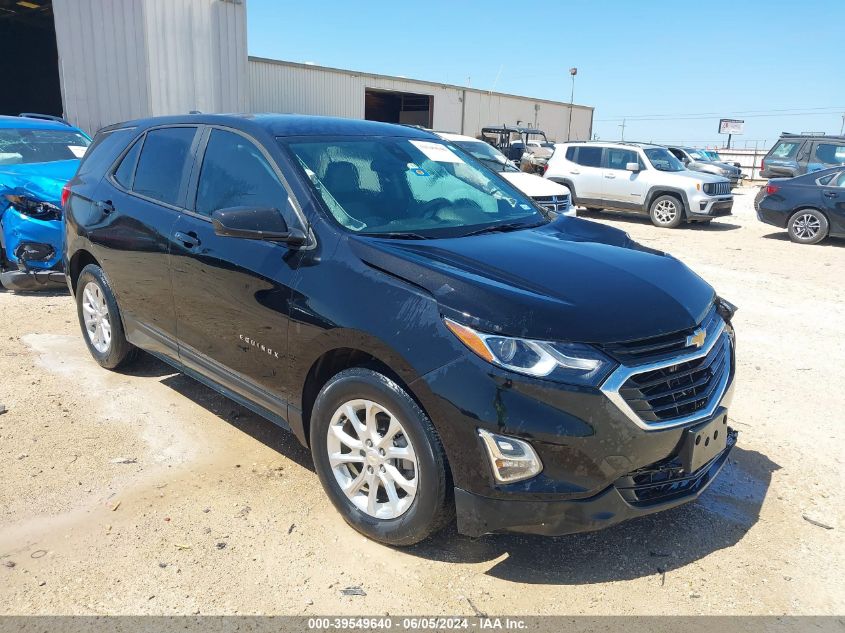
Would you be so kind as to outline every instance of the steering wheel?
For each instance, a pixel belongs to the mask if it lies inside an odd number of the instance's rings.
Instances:
[[[423,219],[431,219],[444,207],[453,204],[447,198],[439,197],[429,201],[422,206],[420,212],[420,217]]]

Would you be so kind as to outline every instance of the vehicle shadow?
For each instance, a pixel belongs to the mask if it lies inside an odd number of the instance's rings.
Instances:
[[[23,290],[14,291],[6,288],[0,285],[0,293],[4,292],[11,294],[16,294],[26,296],[35,296],[47,298],[66,297],[72,300],[72,297],[67,289],[61,287],[30,290],[22,291]]]
[[[633,579],[651,575],[661,576],[739,542],[757,521],[774,472],[781,467],[759,452],[735,448],[728,463],[711,487],[695,502],[670,510],[620,524],[602,531],[554,538],[516,535],[490,535],[475,539],[458,535],[454,526],[418,545],[403,551],[422,558],[447,562],[476,563],[502,559],[486,571],[487,575],[508,581],[533,584],[574,585]]]
[[[598,220],[605,219],[623,223],[638,224],[651,224],[650,218],[641,215],[613,212],[593,212],[580,209],[577,212],[577,216],[584,219]],[[721,221],[717,218],[709,223],[696,223],[682,224],[678,229],[683,230],[706,231],[718,232],[735,230],[742,227],[738,225]]]
[[[841,247],[845,246],[845,239],[833,238],[828,237],[817,244],[811,245],[809,246],[816,247],[820,246],[825,247]],[[791,242],[788,235],[787,230],[782,230],[784,231],[770,233],[762,236],[763,238],[773,240],[784,242]],[[794,245],[798,247],[805,247],[808,245],[798,244]]]

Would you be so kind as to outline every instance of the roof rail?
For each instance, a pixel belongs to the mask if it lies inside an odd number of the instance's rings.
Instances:
[[[18,115],[19,117],[53,121],[62,123],[70,127],[72,127],[70,123],[66,120],[64,118],[52,115],[37,113],[27,112],[23,112]]]
[[[781,137],[806,138],[813,138],[822,137],[832,139],[845,139],[845,136],[841,135],[829,135],[823,132],[815,133],[801,133],[781,132]]]

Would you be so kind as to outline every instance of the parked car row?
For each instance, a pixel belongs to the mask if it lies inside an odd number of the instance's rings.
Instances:
[[[690,170],[665,147],[641,143],[576,142],[558,144],[547,165],[545,178],[561,183],[570,190],[573,203],[590,209],[629,212],[647,215],[657,227],[675,228],[684,222],[709,222],[716,217],[731,214],[733,203],[730,181],[723,177]]]

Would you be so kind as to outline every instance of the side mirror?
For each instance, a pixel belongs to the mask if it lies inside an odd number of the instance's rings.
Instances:
[[[640,166],[638,162],[628,162],[630,163],[626,163],[625,169],[631,172],[636,172],[640,171]]]
[[[306,235],[299,229],[289,229],[279,210],[271,207],[241,207],[222,208],[211,214],[215,235],[287,243],[293,245],[300,245],[306,243]]]

